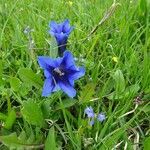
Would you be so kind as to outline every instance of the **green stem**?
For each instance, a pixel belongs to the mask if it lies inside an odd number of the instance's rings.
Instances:
[[[8,113],[9,114],[11,110],[11,104],[10,99],[8,94],[7,96],[7,101]]]
[[[80,149],[76,143],[76,141],[74,137],[73,138],[73,133],[69,124],[67,118],[64,106],[62,102],[62,100],[60,94],[59,95],[59,99],[62,110],[64,117],[67,128],[70,138],[71,141],[73,146],[74,146],[75,149]]]

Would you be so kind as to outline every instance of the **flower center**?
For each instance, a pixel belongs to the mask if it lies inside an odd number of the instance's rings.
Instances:
[[[63,71],[59,69],[61,68],[58,68],[58,67],[54,69],[54,72],[58,74],[60,76],[64,76],[64,74],[66,73],[62,72]]]

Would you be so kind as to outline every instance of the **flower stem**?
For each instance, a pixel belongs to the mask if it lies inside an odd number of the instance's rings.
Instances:
[[[60,95],[59,93],[59,99],[62,110],[64,117],[67,128],[69,135],[71,138],[70,138],[74,146],[75,144],[77,147],[75,140],[74,136],[73,138],[73,133],[70,125],[69,124],[66,114],[64,106]]]

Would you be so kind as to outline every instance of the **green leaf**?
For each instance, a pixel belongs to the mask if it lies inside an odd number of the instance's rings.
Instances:
[[[24,130],[22,130],[18,138],[19,139],[22,141],[26,141],[27,139],[27,138],[26,134]]]
[[[0,58],[0,78],[2,76],[3,72],[2,60]]]
[[[47,100],[43,101],[43,103],[41,105],[41,107],[44,119],[48,119],[51,112],[50,109],[50,103],[52,103],[48,100]]]
[[[32,86],[31,85],[27,85],[23,83],[22,83],[20,87],[21,90],[18,91],[19,94],[23,97],[27,95],[29,91],[33,90],[32,89]]]
[[[27,122],[33,125],[41,127],[43,126],[44,120],[42,112],[40,105],[33,101],[33,100],[30,100],[23,102],[23,107],[21,111],[24,118]]]
[[[0,120],[1,120],[5,121],[7,118],[7,116],[5,114],[1,113],[0,114]]]
[[[125,90],[125,81],[122,71],[118,69],[114,74],[113,77],[115,81],[115,90],[117,95],[121,93]]]
[[[6,120],[4,124],[4,128],[9,129],[11,129],[14,123],[15,123],[16,117],[16,112],[12,109],[8,115],[8,118],[7,116]]]
[[[132,85],[126,88],[125,92],[125,96],[131,95],[135,95],[140,89],[140,88],[139,84],[136,84]]]
[[[118,132],[116,132],[111,136],[108,138],[104,138],[106,139],[102,142],[103,144],[100,148],[100,150],[113,149],[114,145],[118,142],[118,140],[124,132],[124,129],[119,128],[117,131]]]
[[[150,148],[150,137],[147,137],[144,141],[144,150],[149,150]]]
[[[145,112],[146,113],[150,113],[150,104],[148,105],[143,109],[143,105],[139,106],[139,109]]]
[[[35,135],[31,127],[30,132],[30,134],[27,140],[27,143],[33,143],[35,140]]]
[[[95,84],[91,83],[89,83],[85,85],[80,93],[80,103],[84,103],[85,101],[85,103],[92,99],[95,92]]]
[[[37,88],[41,88],[42,87],[42,83],[43,83],[40,77],[40,75],[34,73],[31,69],[27,68],[21,68],[18,73],[19,75],[19,76],[24,83],[25,84],[33,86]]]
[[[55,133],[54,127],[51,127],[48,134],[45,144],[45,150],[57,150],[56,144]]]
[[[145,13],[147,10],[147,0],[140,0],[140,9],[142,14],[146,14]]]
[[[140,88],[141,87],[137,84],[134,85],[132,85],[126,88],[124,92],[117,95],[115,91],[111,93],[108,95],[107,94],[107,98],[111,100],[116,99],[121,99],[127,97],[131,96],[129,97],[133,96],[131,97],[135,96],[135,95],[138,91]]]
[[[15,77],[10,77],[9,81],[10,83],[10,87],[11,85],[12,90],[17,91],[15,92],[19,91],[20,87],[21,84],[19,79]]]
[[[2,83],[2,79],[3,69],[2,60],[0,58],[0,86]]]
[[[20,135],[19,136],[18,138],[16,133],[13,133],[9,135],[4,136],[0,136],[0,142],[1,142],[5,145],[10,149],[15,150],[24,150],[35,149],[39,149],[39,146],[41,146],[36,143],[32,142],[32,143],[28,141],[26,133],[23,131],[22,131]]]
[[[25,147],[23,145],[24,143],[20,140],[18,139],[16,133],[12,133],[12,134],[5,136],[0,136],[0,140],[3,144],[12,149],[14,149],[19,148],[17,149],[22,148]]]
[[[55,38],[51,38],[53,39],[49,42],[50,46],[50,57],[55,58],[57,57],[58,53],[58,46],[56,41]]]
[[[77,100],[73,100],[75,99],[71,100],[73,99],[67,99],[62,101],[63,105],[62,107],[62,104],[58,104],[55,109],[57,110],[70,107],[77,103]]]

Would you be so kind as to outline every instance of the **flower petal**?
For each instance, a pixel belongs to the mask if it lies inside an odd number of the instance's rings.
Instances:
[[[55,21],[51,21],[49,25],[51,28],[56,28],[57,27],[57,23]]]
[[[55,92],[60,90],[60,88],[58,84],[56,84],[53,89],[52,92]]]
[[[43,56],[38,56],[38,62],[41,68],[46,69],[48,69],[50,66],[53,67],[55,66],[54,60],[49,57]]]
[[[50,27],[50,32],[56,32],[57,27],[58,25],[55,21],[51,21],[49,25]]]
[[[92,107],[90,106],[91,107],[87,107],[84,111],[84,112],[88,117],[89,118],[94,118],[95,114]]]
[[[70,28],[69,20],[67,18],[63,23],[63,32],[66,32],[64,33],[69,32]]]
[[[70,97],[72,98],[76,96],[76,90],[71,86],[69,82],[65,81],[59,81],[59,85],[60,87],[63,91],[64,92]]]
[[[70,79],[75,80],[76,80],[85,75],[85,68],[83,67],[79,67],[76,71],[74,70],[70,71],[69,75]]]
[[[58,25],[56,30],[58,31],[56,32],[60,34],[63,33],[63,23],[61,23],[59,24]]]
[[[50,78],[51,77],[51,73],[46,69],[44,70],[44,74],[46,78]]]
[[[68,51],[65,51],[64,54],[63,60],[61,64],[63,66],[67,69],[71,67],[71,66],[75,66],[74,58],[73,57],[72,53]]]
[[[97,120],[101,122],[103,122],[106,118],[105,114],[103,113],[99,113],[97,117]]]
[[[55,33],[55,37],[58,44],[58,46],[63,45],[65,45],[67,43],[67,39],[68,39],[67,35],[62,33],[62,34]]]
[[[54,83],[52,78],[48,78],[50,79],[45,79],[44,86],[43,87],[42,96],[45,96],[46,97],[51,94],[52,91],[54,87]]]
[[[74,79],[73,81],[70,77],[68,80],[69,80],[70,85],[74,87]]]
[[[53,36],[55,36],[55,32],[53,30],[49,30],[49,33]]]
[[[69,35],[74,28],[75,27],[71,27],[68,19],[66,19],[63,23],[63,33],[66,33],[69,37]]]
[[[92,118],[92,119],[89,123],[90,126],[93,126],[94,124],[94,118]]]
[[[45,69],[49,69],[48,70],[59,66],[62,61],[62,58],[53,59],[49,57],[45,56],[38,56],[38,62],[41,68]]]

